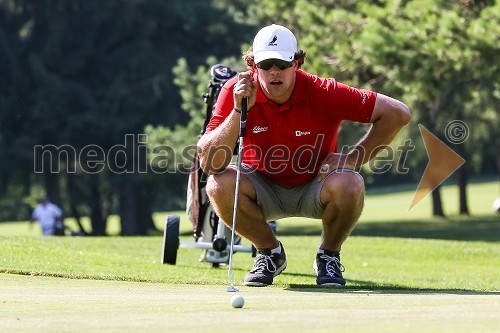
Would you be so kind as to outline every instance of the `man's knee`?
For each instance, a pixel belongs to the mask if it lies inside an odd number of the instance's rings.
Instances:
[[[226,170],[220,173],[209,176],[206,187],[207,194],[212,202],[225,203],[230,203],[234,201],[236,182],[236,170],[228,167]],[[241,173],[239,188],[239,196],[245,196],[252,200],[256,201],[256,191],[253,185],[245,175]]]
[[[341,174],[343,175],[341,186],[343,192],[347,197],[352,198],[360,198],[364,197],[365,187],[364,181],[362,177],[358,174],[351,172],[345,172]]]
[[[223,172],[211,175],[208,178],[206,186],[206,191],[211,200],[224,200],[228,196],[234,195],[234,191],[235,177],[231,171],[231,169],[227,169]]]
[[[338,203],[347,204],[345,203],[358,204],[363,202],[365,190],[364,180],[359,174],[351,172],[340,172],[342,173],[331,174],[326,180],[322,192],[322,197],[326,197],[326,201],[333,199]]]

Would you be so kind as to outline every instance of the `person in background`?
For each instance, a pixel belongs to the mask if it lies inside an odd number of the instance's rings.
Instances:
[[[64,230],[63,217],[62,210],[56,205],[50,202],[48,198],[39,199],[39,204],[35,208],[32,214],[30,225],[32,225],[36,221],[38,221],[41,227],[42,233],[45,236],[49,236],[64,235]]]

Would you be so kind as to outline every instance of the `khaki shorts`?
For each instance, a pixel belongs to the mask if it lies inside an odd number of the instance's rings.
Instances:
[[[327,177],[335,173],[348,172],[352,172],[363,178],[358,172],[350,169],[338,169],[334,170],[326,177],[322,181],[318,182],[315,177],[308,183],[298,186],[290,188],[283,187],[273,183],[265,176],[259,172],[251,169],[248,165],[242,164],[242,176],[244,176],[251,182],[255,189],[257,205],[262,209],[267,221],[270,221],[293,216],[319,219],[322,217],[324,206],[321,202],[320,198],[321,190]],[[236,169],[236,165],[231,163],[230,167]]]

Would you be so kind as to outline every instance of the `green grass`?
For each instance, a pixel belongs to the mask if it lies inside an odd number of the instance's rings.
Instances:
[[[344,245],[341,258],[346,269],[345,276],[350,287],[376,289],[383,288],[419,290],[449,290],[500,291],[500,284],[497,278],[497,269],[500,265],[500,219],[491,210],[491,203],[495,197],[497,182],[473,184],[469,188],[471,211],[476,214],[470,217],[452,216],[446,219],[428,219],[430,202],[424,202],[408,213],[408,206],[412,196],[411,190],[394,193],[368,194],[363,216],[351,236]],[[202,250],[179,248],[178,261],[176,266],[160,264],[163,236],[135,237],[41,237],[35,228],[30,230],[27,222],[0,223],[0,272],[18,274],[113,280],[155,282],[173,284],[228,284],[226,268],[217,269],[197,261]],[[294,218],[278,221],[278,235],[286,248],[289,262],[287,270],[276,279],[276,287],[314,286],[314,276],[311,266],[321,233],[321,224],[317,220]],[[252,264],[253,259],[248,253],[236,253],[234,263],[235,279],[239,284]],[[192,241],[190,224],[182,212],[175,212],[181,215],[181,241]],[[451,206],[455,198],[453,187],[445,187],[442,192],[446,207]],[[120,231],[117,219],[112,218],[108,227],[112,235]],[[156,223],[161,230],[166,217],[164,213],[155,215]]]
[[[426,199],[412,210],[407,211],[414,192],[401,188],[393,192],[382,189],[368,192],[363,216],[342,249],[342,261],[346,269],[347,287],[338,289],[316,287],[311,265],[320,239],[321,223],[312,219],[291,218],[277,222],[279,237],[287,249],[288,267],[275,281],[275,285],[267,288],[254,288],[242,286],[243,277],[251,267],[253,259],[248,253],[235,253],[234,264],[236,283],[245,299],[245,308],[236,310],[228,305],[232,294],[225,291],[229,281],[227,267],[215,268],[198,261],[201,249],[179,248],[176,266],[160,264],[163,236],[137,237],[42,237],[37,227],[30,229],[27,222],[0,223],[0,283],[2,287],[0,307],[0,331],[13,332],[140,332],[257,332],[264,327],[278,332],[331,332],[332,327],[337,331],[362,332],[497,332],[500,324],[500,281],[497,276],[500,265],[500,219],[490,208],[498,190],[498,182],[476,183],[469,187],[471,217],[456,216],[456,187],[445,187],[442,191],[445,209],[449,216],[445,219],[430,219],[430,200]],[[183,212],[175,212],[181,216],[181,241],[192,241],[191,226]],[[110,235],[117,235],[120,229],[117,217],[111,217],[107,230]],[[163,230],[166,213],[155,214],[155,221],[159,229]]]
[[[68,279],[0,274],[0,284],[2,288],[0,307],[0,331],[5,332],[173,332],[216,332],[220,333],[272,331],[293,333],[310,332],[348,332],[394,333],[405,332],[497,332],[500,324],[500,293],[449,291],[423,291],[379,289],[375,290],[290,287],[261,288],[241,287],[239,293],[245,297],[245,306],[241,309],[234,309],[228,304],[233,293],[227,293],[224,286],[147,283]]]
[[[177,265],[160,265],[162,237],[104,238],[38,238],[16,237],[1,239],[2,257],[0,261],[0,272],[80,278],[157,282],[173,284],[185,283],[194,284],[227,284],[226,268],[215,269],[197,261],[201,250],[179,248]],[[500,290],[496,269],[500,266],[500,244],[475,241],[454,241],[442,240],[352,236],[346,243],[343,250],[343,263],[346,268],[345,276],[352,287],[375,288],[487,290]],[[288,268],[275,282],[280,286],[305,286],[314,284],[314,277],[311,266],[318,240],[317,236],[281,236],[281,240],[286,247],[289,259]],[[244,253],[236,253],[234,259],[234,268],[236,279],[241,284],[244,275],[252,264],[251,256]]]
[[[416,187],[410,188],[406,185],[402,186],[403,190],[399,191],[395,188],[382,189],[378,188],[372,190],[368,189],[365,204],[365,209],[360,221],[385,221],[424,220],[428,220],[431,215],[431,211],[432,204],[430,195],[426,197],[412,209],[408,209],[413,198]],[[498,181],[471,183],[467,188],[469,210],[471,215],[492,215],[492,205],[495,198],[500,197],[500,189]],[[458,200],[459,196],[458,187],[454,185],[445,185],[441,190],[444,211],[447,216],[455,216],[459,213]]]

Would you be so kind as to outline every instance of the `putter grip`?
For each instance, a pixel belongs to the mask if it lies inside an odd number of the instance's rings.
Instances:
[[[244,137],[245,133],[247,116],[248,110],[248,98],[246,97],[244,97],[242,101],[242,109],[240,121],[240,130],[239,137]]]

